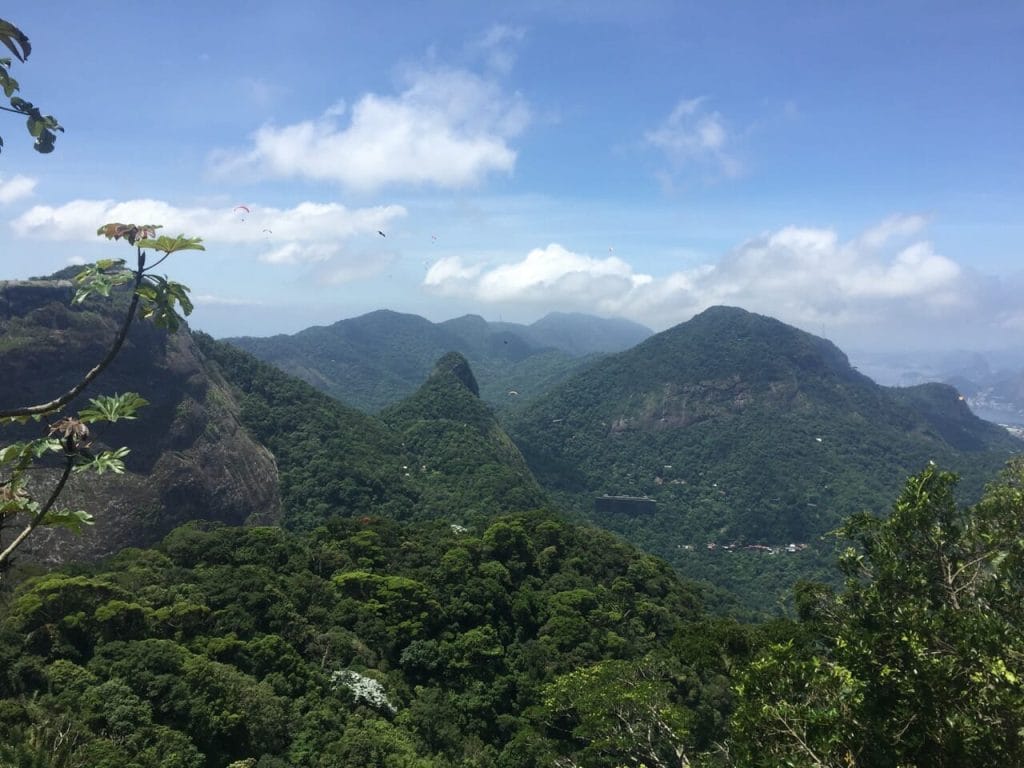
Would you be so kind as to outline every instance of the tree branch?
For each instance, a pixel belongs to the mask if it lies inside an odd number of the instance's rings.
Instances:
[[[74,465],[74,455],[66,454],[65,466],[61,476],[46,502],[31,519],[25,529],[14,539],[10,545],[0,553],[0,571],[4,567],[13,552],[32,532],[42,521],[61,493],[69,477]]]

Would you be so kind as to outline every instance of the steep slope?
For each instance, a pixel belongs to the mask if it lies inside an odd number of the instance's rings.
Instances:
[[[96,524],[79,537],[42,530],[30,539],[33,555],[50,562],[101,557],[126,546],[145,546],[156,542],[172,528],[191,519],[214,520],[234,524],[275,521],[280,511],[274,457],[240,425],[238,404],[223,379],[208,367],[186,327],[171,335],[143,321],[136,321],[119,356],[72,407],[83,407],[96,394],[136,391],[150,402],[134,421],[103,425],[93,432],[96,445],[130,446],[125,475],[73,476],[64,498],[69,505],[84,507],[95,515]],[[116,333],[125,304],[122,296],[71,307],[72,285],[66,281],[34,281],[0,282],[0,348],[5,372],[0,379],[0,401],[13,407],[44,401],[66,390],[100,359]],[[4,428],[0,440],[39,435],[45,426],[32,424],[19,428]],[[46,487],[42,476],[38,487]]]
[[[964,473],[964,491],[972,495],[1012,453],[1024,447],[1004,430],[975,418],[953,389],[935,384],[921,390],[892,390],[878,386],[849,366],[846,356],[831,343],[774,320],[732,308],[716,307],[629,350],[597,363],[536,402],[507,428],[540,481],[590,518],[669,558],[675,565],[693,565],[709,543],[776,545],[813,542],[847,514],[864,509],[884,512],[904,479],[930,460]],[[648,495],[658,501],[655,511],[594,513],[595,495]]]
[[[544,497],[517,450],[478,397],[476,381],[464,358],[456,354],[444,356],[415,394],[376,417],[351,409],[303,382],[226,343],[198,334],[200,347],[231,384],[241,405],[241,421],[274,452],[280,471],[284,526],[296,530],[312,530],[332,517],[387,517],[398,520],[440,520],[456,523],[482,519],[498,513],[536,508]]]
[[[545,391],[588,363],[594,354],[621,350],[630,339],[649,336],[647,329],[620,321],[578,316],[550,316],[530,326],[507,323],[489,323],[479,316],[469,315],[436,324],[417,316],[382,310],[326,326],[309,328],[295,334],[263,338],[243,337],[226,340],[348,404],[372,413],[415,392],[430,372],[434,362],[447,351],[458,351],[469,360],[478,377],[482,398],[500,410],[513,410],[531,397]]]
[[[479,388],[468,362],[456,351],[442,357],[425,383],[414,395],[382,412],[380,418],[399,433],[412,461],[408,466],[407,475],[420,492],[427,508],[457,510],[467,519],[483,515],[534,508],[543,504],[544,496],[518,450],[479,397]]]

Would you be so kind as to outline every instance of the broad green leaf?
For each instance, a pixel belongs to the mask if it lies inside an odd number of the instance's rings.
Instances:
[[[92,515],[82,510],[73,510],[62,509],[58,510],[51,510],[44,517],[42,523],[48,526],[63,527],[78,533],[84,526],[94,524],[94,519]]]
[[[147,400],[132,391],[120,394],[104,395],[90,399],[91,407],[79,410],[79,419],[85,423],[100,421],[116,422],[121,419],[134,419],[138,409],[148,404]]]
[[[131,451],[126,447],[122,447],[112,451],[104,451],[78,464],[74,468],[74,472],[94,471],[98,474],[103,474],[108,471],[118,474],[122,474],[125,470],[123,459]]]
[[[168,254],[185,250],[205,250],[205,246],[202,245],[202,239],[198,237],[190,238],[185,237],[182,233],[176,237],[162,236],[158,238],[147,235],[145,239],[140,239],[137,243],[139,248],[159,251]]]

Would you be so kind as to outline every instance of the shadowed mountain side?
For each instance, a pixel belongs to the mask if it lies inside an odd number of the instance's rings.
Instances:
[[[78,536],[52,530],[37,530],[26,546],[26,553],[48,562],[99,558],[127,546],[152,545],[175,526],[192,519],[214,520],[234,524],[276,521],[280,511],[274,457],[240,425],[238,405],[224,381],[207,367],[186,326],[171,335],[142,320],[136,320],[118,357],[72,406],[81,409],[92,396],[135,390],[150,402],[134,420],[96,426],[93,447],[130,447],[124,475],[73,475],[61,503],[91,511],[96,524]],[[45,401],[68,389],[103,356],[115,336],[126,304],[123,296],[72,307],[69,303],[73,290],[69,281],[0,282],[0,350],[3,356],[4,376],[0,377],[0,402],[16,406]],[[4,441],[41,435],[46,425],[33,424],[3,428]],[[53,472],[45,471],[34,481],[40,490],[49,487]]]

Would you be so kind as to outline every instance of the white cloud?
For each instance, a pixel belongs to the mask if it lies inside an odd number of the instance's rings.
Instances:
[[[322,243],[305,243],[289,242],[279,246],[271,248],[259,254],[259,260],[269,264],[282,264],[287,265],[305,263],[313,263],[326,261],[337,255],[339,248],[336,244]]]
[[[17,235],[54,240],[95,240],[97,226],[114,221],[163,224],[165,232],[198,234],[207,242],[236,243],[259,243],[271,246],[266,251],[293,243],[303,244],[333,242],[364,234],[374,234],[405,214],[403,206],[391,205],[351,209],[340,204],[304,202],[289,209],[248,205],[249,213],[229,207],[177,207],[165,201],[146,199],[119,202],[108,200],[75,200],[60,206],[35,206],[13,220],[11,226]]]
[[[557,244],[532,251],[519,261],[488,267],[451,258],[440,261],[426,275],[424,286],[435,293],[469,298],[492,304],[543,306],[547,308],[577,309],[626,316],[659,328],[673,325],[712,305],[728,304],[771,315],[803,327],[868,326],[898,313],[923,319],[945,317],[973,301],[964,272],[954,261],[936,252],[931,244],[922,240],[898,249],[880,248],[890,238],[879,235],[884,228],[894,236],[918,231],[918,222],[910,217],[904,220],[892,219],[845,243],[832,229],[788,227],[754,238],[725,255],[719,261],[657,277],[638,272],[618,257],[598,258],[572,252]]]
[[[724,118],[719,112],[706,110],[703,105],[704,98],[681,100],[663,123],[644,135],[647,143],[663,152],[676,169],[694,165],[712,166],[727,177],[738,176],[742,169],[740,163],[729,151],[730,138]]]
[[[349,268],[345,262],[366,258],[346,253],[345,242],[360,237],[376,237],[378,232],[406,214],[404,207],[393,205],[351,209],[337,203],[304,202],[288,209],[247,205],[249,212],[230,207],[178,207],[164,201],[143,199],[119,202],[112,200],[76,200],[60,206],[35,206],[16,218],[10,225],[18,236],[53,240],[96,241],[96,227],[107,222],[161,223],[168,234],[184,233],[202,237],[208,249],[216,245],[242,245],[260,261],[272,265],[325,264],[333,267],[335,272]],[[355,273],[364,274],[366,270],[359,266]]]
[[[283,126],[265,125],[254,133],[249,150],[217,153],[211,160],[219,174],[277,178],[297,177],[337,182],[353,188],[374,189],[393,184],[434,185],[446,188],[459,188],[477,184],[491,172],[508,173],[514,169],[516,154],[507,141],[520,133],[529,121],[529,110],[519,94],[506,94],[497,83],[464,70],[441,68],[409,71],[405,90],[396,96],[366,94],[351,107],[348,125],[340,125],[341,112],[334,106],[317,119]]]
[[[0,204],[7,204],[31,195],[37,184],[37,180],[21,175],[17,175],[9,179],[0,179]]]
[[[586,309],[596,306],[609,309],[636,288],[652,281],[651,276],[635,273],[627,263],[616,257],[596,258],[571,252],[559,244],[553,243],[542,249],[534,249],[521,261],[486,269],[481,265],[465,265],[457,256],[439,260],[427,273],[423,283],[429,290],[446,295],[466,295],[487,303],[521,303]]]

